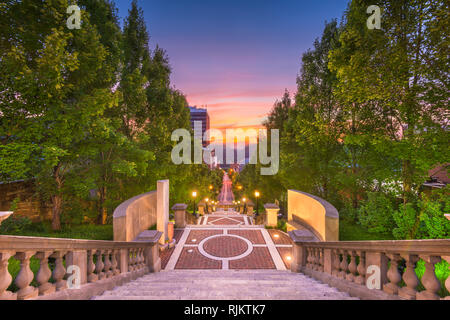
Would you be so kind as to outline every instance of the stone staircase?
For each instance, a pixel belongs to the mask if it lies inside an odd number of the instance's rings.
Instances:
[[[174,270],[148,274],[138,279],[93,298],[95,300],[350,300],[354,299],[347,294],[302,274],[287,271],[267,270]]]

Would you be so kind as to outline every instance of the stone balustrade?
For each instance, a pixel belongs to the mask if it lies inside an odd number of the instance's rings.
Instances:
[[[450,239],[438,240],[373,241],[341,242],[323,242],[313,241],[314,237],[306,237],[292,230],[289,234],[294,242],[293,259],[291,266],[291,271],[304,273],[358,297],[369,299],[385,299],[450,300],[450,277],[446,280],[445,285],[447,292],[441,288],[441,284],[435,273],[435,265],[443,260],[450,262]],[[420,282],[417,277],[415,269],[419,260],[424,260],[425,270]],[[423,286],[423,290],[418,289]]]
[[[160,267],[159,251],[157,245],[162,232],[153,231],[153,236],[145,241],[127,242],[100,241],[65,239],[7,236],[0,236],[0,300],[55,299],[88,299],[114,287],[137,278],[149,272],[159,271]],[[11,262],[11,257],[19,261],[19,271],[14,280],[7,268]],[[29,266],[32,258],[39,260],[39,270],[34,274]],[[13,282],[16,288],[15,293],[7,290]]]

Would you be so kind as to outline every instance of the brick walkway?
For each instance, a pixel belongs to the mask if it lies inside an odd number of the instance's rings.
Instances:
[[[177,235],[177,246],[170,251],[170,256],[165,255],[162,265],[163,269],[168,270],[185,269],[189,270],[208,269],[220,269],[224,270],[233,269],[269,269],[286,270],[290,268],[290,262],[292,254],[292,244],[288,235],[278,230],[269,230],[256,226],[252,226],[246,216],[227,212],[227,214],[217,213],[213,215],[207,215],[202,219],[199,225],[186,227],[181,235]]]

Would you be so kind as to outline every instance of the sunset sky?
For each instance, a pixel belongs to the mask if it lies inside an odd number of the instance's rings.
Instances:
[[[211,120],[211,127],[221,129],[229,127],[259,127],[276,100],[283,95],[285,88],[295,95],[296,77],[299,72],[302,53],[312,46],[315,38],[321,35],[325,22],[335,18],[341,18],[346,8],[348,0],[170,0],[139,0],[139,5],[143,8],[150,36],[151,49],[157,44],[168,52],[173,70],[171,83],[185,94],[191,106],[207,105]],[[122,19],[127,15],[132,0],[115,0]]]

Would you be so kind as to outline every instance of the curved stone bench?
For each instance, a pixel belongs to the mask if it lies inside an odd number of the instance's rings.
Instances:
[[[339,241],[339,213],[335,207],[325,200],[313,195],[303,192],[295,190],[288,190],[288,231],[305,229],[312,233],[319,241]]]

